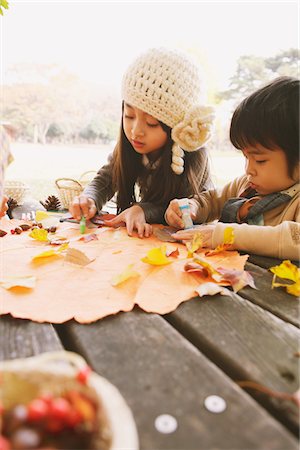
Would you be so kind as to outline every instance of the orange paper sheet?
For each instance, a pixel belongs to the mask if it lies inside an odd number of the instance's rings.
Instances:
[[[195,289],[202,281],[198,274],[185,272],[183,268],[187,260],[187,251],[183,244],[167,243],[167,249],[179,248],[180,254],[178,258],[172,258],[173,263],[163,266],[152,266],[141,261],[150,249],[164,244],[154,236],[148,238],[128,237],[125,228],[115,229],[106,228],[98,229],[98,240],[93,240],[87,243],[80,241],[79,226],[70,224],[61,224],[56,234],[71,239],[69,246],[82,251],[93,261],[85,267],[67,263],[62,255],[32,260],[34,256],[53,247],[42,242],[36,241],[29,237],[29,231],[18,235],[8,234],[0,240],[0,279],[10,276],[27,276],[32,275],[36,277],[36,286],[32,289],[17,287],[7,290],[0,287],[0,314],[10,313],[13,317],[29,319],[39,322],[61,323],[73,318],[80,323],[88,323],[120,311],[131,311],[135,305],[148,312],[163,314],[173,311],[181,302],[186,301],[195,296]],[[214,261],[215,266],[243,270],[248,255],[241,256],[236,252],[224,252],[209,258],[210,262]],[[115,286],[111,284],[113,277],[123,272],[129,264],[134,264],[134,268],[140,275]],[[0,228],[9,231],[23,221],[7,221],[3,218],[0,222]],[[86,230],[86,233],[94,233],[96,229]]]

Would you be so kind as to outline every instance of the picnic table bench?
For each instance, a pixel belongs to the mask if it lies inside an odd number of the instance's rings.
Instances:
[[[287,398],[277,398],[259,390],[242,388],[237,382],[248,381],[258,383],[274,391],[293,395],[299,388],[299,300],[280,289],[271,290],[272,275],[267,268],[279,264],[278,260],[251,255],[245,268],[252,273],[258,289],[244,288],[232,297],[216,295],[212,297],[195,298],[182,304],[173,312],[164,316],[146,313],[136,307],[133,311],[110,316],[89,324],[79,324],[72,320],[62,324],[37,323],[8,316],[0,316],[0,360],[14,359],[62,349],[74,351],[83,356],[94,371],[105,377],[118,388],[132,411],[137,427],[141,450],[279,449],[290,450],[298,448],[299,414],[297,405]],[[169,415],[161,420],[161,427],[157,426],[156,418],[165,414]]]

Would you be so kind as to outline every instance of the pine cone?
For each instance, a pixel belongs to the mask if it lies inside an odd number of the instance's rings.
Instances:
[[[6,213],[10,219],[14,218],[12,217],[12,213],[13,209],[17,207],[18,205],[17,201],[15,200],[11,197],[10,196],[7,202],[8,207],[8,211],[7,209]]]
[[[56,211],[61,209],[61,204],[59,199],[54,195],[49,195],[45,201],[45,202],[40,201],[40,202],[44,208],[48,211],[53,210],[51,211]]]

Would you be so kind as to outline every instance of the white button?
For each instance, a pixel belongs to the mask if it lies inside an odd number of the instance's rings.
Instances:
[[[160,433],[167,434],[173,433],[177,428],[177,420],[172,416],[168,414],[162,414],[155,419],[155,427]]]
[[[204,401],[204,404],[207,410],[213,413],[219,413],[223,412],[226,408],[227,406],[225,401],[223,398],[216,395],[212,395],[207,397],[206,397]]]

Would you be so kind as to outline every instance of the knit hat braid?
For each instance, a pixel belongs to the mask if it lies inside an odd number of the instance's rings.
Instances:
[[[129,67],[123,78],[122,87],[122,97],[125,102],[142,110],[172,128],[171,136],[174,142],[172,150],[172,170],[177,174],[181,174],[184,170],[184,151],[195,151],[204,145],[210,138],[214,116],[212,107],[200,105],[200,78],[198,70],[194,63],[186,56],[177,51],[160,48],[153,48],[139,56]]]

